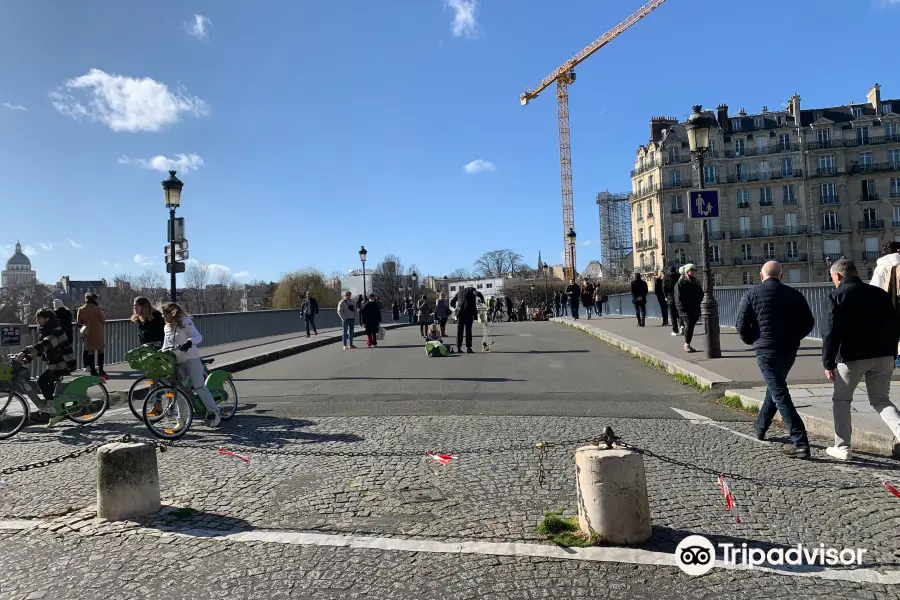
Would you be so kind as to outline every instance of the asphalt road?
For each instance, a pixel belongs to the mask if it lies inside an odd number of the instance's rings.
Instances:
[[[242,396],[252,403],[286,416],[488,415],[545,416],[596,416],[616,418],[679,418],[671,407],[694,411],[721,420],[746,420],[747,416],[710,402],[694,388],[678,384],[668,375],[585,334],[550,323],[505,323],[492,326],[493,345],[489,353],[480,352],[481,338],[475,337],[476,354],[465,354],[442,358],[427,357],[417,326],[389,332],[378,348],[365,348],[364,339],[357,350],[343,350],[337,344],[236,374]],[[455,338],[455,326],[449,324],[447,332]]]

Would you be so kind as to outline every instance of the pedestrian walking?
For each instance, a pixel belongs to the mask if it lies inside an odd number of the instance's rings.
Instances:
[[[392,303],[392,313],[393,323],[398,324],[400,321],[400,305],[395,299]]]
[[[694,263],[689,263],[682,268],[683,273],[675,285],[675,305],[679,315],[684,322],[684,333],[685,337],[684,350],[690,353],[697,352],[691,345],[695,328],[700,319],[701,313],[701,305],[704,293],[701,284],[697,281]]]
[[[306,337],[310,337],[311,328],[316,336],[318,335],[315,323],[315,317],[319,312],[319,307],[316,299],[315,299],[308,290],[301,305],[301,313],[304,316],[306,332]]]
[[[426,295],[423,294],[417,304],[417,312],[416,314],[417,320],[420,326],[420,332],[424,340],[427,339],[427,332],[429,325],[431,322],[431,309]]]
[[[900,333],[900,317],[888,293],[878,287],[865,284],[859,277],[854,262],[840,258],[831,265],[830,275],[836,289],[831,292],[826,307],[826,329],[823,333],[823,362],[826,378],[834,382],[833,407],[835,445],[826,449],[827,455],[840,460],[849,460],[852,456],[851,433],[851,404],[855,390],[861,381],[865,381],[869,403],[881,417],[896,440],[900,441],[900,412],[890,400],[891,381]],[[897,265],[892,265],[888,276],[896,278],[895,270]]]
[[[377,347],[377,334],[382,321],[382,309],[374,293],[372,293],[360,312],[360,318],[366,334],[367,340],[367,347]]]
[[[594,308],[594,286],[586,277],[582,277],[582,294],[581,299],[588,319],[591,319]]]
[[[669,316],[668,304],[665,293],[665,275],[664,271],[660,270],[657,275],[654,281],[654,293],[660,308],[660,313],[662,317],[662,326],[664,327],[668,326]]]
[[[580,297],[580,289],[573,276],[573,278],[565,291],[569,307],[571,310],[573,319],[578,320],[579,316],[578,313]]]
[[[663,290],[666,301],[672,328],[671,336],[677,336],[682,332],[683,328],[677,307],[675,303],[675,287],[680,277],[674,265],[670,265],[669,272],[665,277],[663,283]]]
[[[446,336],[445,328],[449,317],[452,313],[449,300],[445,296],[444,292],[440,292],[435,308],[435,318],[438,322],[440,331],[440,335],[442,338]],[[497,301],[496,305],[498,309],[501,302]]]
[[[646,306],[648,290],[648,286],[639,272],[635,272],[634,279],[631,283],[631,294],[639,327],[645,327],[646,311]]]
[[[74,345],[73,317],[71,312],[65,305],[61,299],[53,299],[54,312],[61,328],[66,335],[70,345]]]
[[[344,350],[357,348],[353,343],[353,338],[356,319],[358,312],[350,291],[346,291],[344,298],[338,303],[337,312],[342,322],[342,341]]]
[[[593,296],[594,302],[594,310],[598,317],[603,315],[603,295],[598,282],[598,284],[594,288]]]
[[[900,264],[900,242],[894,241],[883,244],[881,251],[882,256],[877,260],[870,284],[880,288],[887,292],[889,284],[891,280],[891,273],[895,271]]]
[[[782,283],[783,269],[777,261],[768,261],[760,272],[761,282],[746,292],[740,303],[735,326],[742,341],[755,350],[759,367],[767,387],[765,397],[755,425],[757,438],[763,441],[776,413],[780,413],[793,445],[781,451],[791,458],[806,458],[810,456],[809,444],[804,424],[793,403],[786,380],[795,360],[801,341],[811,332],[814,325],[814,318],[805,298],[801,292]]]
[[[103,310],[99,307],[97,294],[89,292],[84,295],[85,303],[77,310],[76,324],[79,328],[79,332],[83,340],[83,361],[92,376],[107,377],[104,368],[105,332],[106,317]]]
[[[473,287],[469,286],[458,291],[456,296],[450,302],[450,306],[454,308],[458,308],[457,321],[457,348],[459,353],[462,354],[463,342],[463,338],[465,335],[466,349],[466,353],[474,353],[472,346],[472,327],[478,313],[478,301],[485,302],[484,296]],[[507,297],[507,301],[511,304],[511,300]]]
[[[562,303],[561,296],[561,292],[555,292],[553,299],[555,314],[556,317],[560,317],[562,314],[562,309],[561,305]]]
[[[513,315],[513,303],[510,297],[507,294],[505,297],[505,302],[507,314],[507,322],[511,322]]]

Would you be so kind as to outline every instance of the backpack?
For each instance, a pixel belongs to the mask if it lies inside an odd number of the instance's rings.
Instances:
[[[900,269],[896,266],[891,268],[888,274],[888,286],[886,290],[896,311],[900,312]]]
[[[445,357],[450,355],[451,353],[450,349],[438,340],[426,342],[425,348],[427,357]]]

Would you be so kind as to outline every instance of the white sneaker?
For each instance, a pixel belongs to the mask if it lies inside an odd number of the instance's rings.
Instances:
[[[692,348],[689,344],[685,343],[684,346],[684,351],[689,353],[693,353],[697,351],[696,350]]]
[[[850,460],[852,457],[852,452],[851,448],[847,447],[838,447],[835,446],[826,448],[826,453],[833,458],[844,461]]]
[[[671,336],[676,337],[679,335],[677,332],[673,331],[671,332]]]

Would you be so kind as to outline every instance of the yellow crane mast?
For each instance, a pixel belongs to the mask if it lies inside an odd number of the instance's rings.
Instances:
[[[568,87],[576,80],[574,68],[664,3],[666,0],[651,0],[613,28],[605,33],[543,79],[537,87],[521,94],[519,98],[522,106],[526,105],[554,82],[557,86],[558,122],[559,129],[560,169],[563,217],[563,237],[566,260],[566,277],[570,282],[576,275],[575,247],[568,244],[567,237],[570,230],[574,231],[574,216],[568,98]]]

